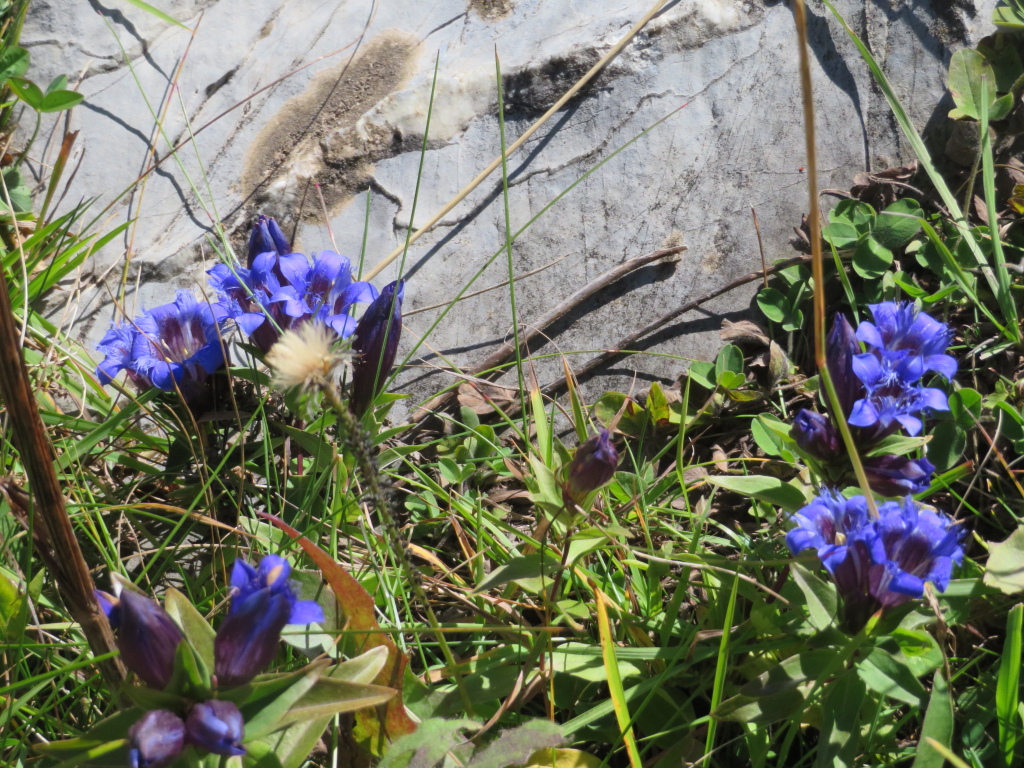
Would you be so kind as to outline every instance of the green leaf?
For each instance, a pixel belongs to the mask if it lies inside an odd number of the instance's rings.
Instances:
[[[974,49],[967,48],[956,51],[951,58],[948,77],[948,85],[957,108],[965,115],[979,121],[981,115],[981,77],[985,74],[989,83],[995,83],[995,74],[991,65],[984,56]],[[991,104],[994,99],[994,92],[989,96],[987,105],[991,111]]]
[[[988,116],[990,121],[996,121],[1005,119],[1012,110],[1015,102],[1015,95],[1012,93],[1007,93],[993,101]]]
[[[857,764],[856,758],[860,750],[861,708],[866,697],[866,686],[855,674],[846,673],[826,685],[822,706],[822,720],[815,764],[817,768],[843,768]]]
[[[877,241],[872,236],[863,240],[854,251],[852,258],[852,265],[855,272],[864,279],[875,280],[883,275],[891,266],[894,257],[892,251]]]
[[[836,221],[825,226],[822,230],[822,235],[824,239],[838,250],[844,250],[854,247],[860,240],[861,234],[853,224],[845,221]]]
[[[8,579],[4,574],[0,573],[0,639],[5,640],[5,644],[14,644],[21,640],[28,618],[28,595],[20,591],[15,583]]]
[[[469,764],[468,768],[503,768],[514,765],[526,765],[535,751],[541,748],[553,748],[561,746],[566,740],[559,725],[548,721],[539,719],[530,721],[504,731],[492,742],[477,752]]]
[[[871,235],[873,239],[888,249],[901,248],[911,241],[916,234],[922,230],[920,219],[924,213],[917,201],[911,198],[904,198],[889,205],[878,217]]]
[[[834,625],[838,609],[838,601],[835,587],[809,571],[802,564],[794,562],[791,566],[791,572],[795,582],[804,595],[808,607],[810,623],[816,630],[823,631]]]
[[[744,361],[742,351],[737,347],[733,345],[726,345],[720,350],[715,363],[716,379],[721,381],[723,374],[727,372],[731,372],[742,375]]]
[[[1019,713],[1020,697],[1020,677],[1022,646],[1022,629],[1024,625],[1024,605],[1018,603],[1007,614],[1006,634],[998,672],[995,701],[998,727],[998,745],[1005,765],[1009,768],[1019,764],[1014,759],[1021,727],[1021,718]]]
[[[717,384],[712,379],[712,375],[715,370],[715,364],[713,363],[696,361],[690,364],[687,374],[688,378],[708,390],[714,390]]]
[[[999,7],[993,10],[992,21],[994,25],[1002,26],[1017,29],[1024,29],[1024,16],[1021,16],[1014,8],[1005,7]]]
[[[41,90],[36,84],[24,77],[11,77],[8,81],[7,85],[21,100],[34,109],[38,110],[42,104],[44,96]]]
[[[868,687],[878,693],[918,707],[923,707],[927,693],[920,682],[902,660],[880,647],[876,647],[856,665],[858,674]]]
[[[784,322],[792,310],[786,296],[775,288],[766,287],[759,290],[757,296],[757,304],[766,318],[773,322],[780,323]]]
[[[397,693],[394,689],[368,684],[353,683],[321,676],[310,689],[281,716],[277,723],[277,727],[282,728],[292,724],[378,706],[390,700]]]
[[[608,427],[621,409],[622,415],[617,426],[618,430],[627,435],[634,436],[639,436],[644,429],[648,419],[648,415],[646,411],[624,393],[616,392],[607,392],[599,397],[594,407],[594,416],[603,426]],[[712,385],[709,389],[713,389]]]
[[[816,649],[803,652],[790,657],[742,687],[739,694],[723,702],[711,713],[717,720],[763,724],[784,720],[801,708],[807,695],[817,684],[818,678],[833,665],[836,653],[833,649]]]
[[[829,222],[845,222],[853,225],[860,235],[869,234],[875,226],[876,214],[873,208],[869,204],[856,200],[841,200],[832,210],[829,214]]]
[[[992,66],[995,76],[994,89],[999,93],[1006,93],[1011,90],[1024,72],[1024,64],[1017,49],[1017,45],[1011,35],[997,34],[980,40],[976,48]]]
[[[552,577],[559,566],[559,562],[550,556],[539,553],[530,554],[514,557],[503,565],[496,568],[473,590],[473,594],[478,594],[509,582],[521,579],[537,578],[545,573]]]
[[[1008,403],[1004,402],[1000,402],[996,404],[995,408],[1001,412],[1002,417],[1000,425],[1000,434],[1010,440],[1013,445],[1015,450],[1019,453],[1024,449],[1024,418],[1018,410]]]
[[[304,675],[286,689],[271,702],[264,706],[255,714],[246,713],[245,741],[258,740],[280,728],[280,723],[294,704],[302,698],[317,682],[324,670],[325,664],[310,665]]]
[[[945,757],[934,748],[929,740],[933,740],[948,748],[951,746],[954,729],[954,712],[952,700],[942,665],[935,672],[928,707],[926,711],[914,762],[911,768],[943,768],[946,764]]]
[[[758,414],[751,422],[751,431],[754,441],[763,452],[768,455],[781,457],[788,461],[792,461],[792,453],[789,447],[792,443],[789,437],[791,426],[772,414]]]
[[[189,643],[209,669],[214,669],[214,644],[215,634],[214,630],[187,598],[178,589],[170,588],[165,592],[164,603],[165,609],[168,614],[182,630]]]
[[[652,382],[646,402],[646,408],[652,419],[657,423],[668,422],[670,417],[670,411],[668,402],[663,390],[658,382]]]
[[[888,455],[905,455],[921,448],[928,444],[928,437],[913,437],[897,434],[884,438],[865,452],[865,456],[870,457]]]
[[[778,478],[760,475],[749,476],[710,476],[706,478],[707,482],[748,497],[764,501],[782,508],[785,512],[792,512],[806,505],[807,499],[804,493],[796,487]]]
[[[74,91],[66,90],[57,90],[43,95],[38,111],[45,113],[49,113],[61,111],[73,108],[84,100],[83,94]]]
[[[444,758],[446,753],[465,740],[463,734],[465,730],[477,727],[473,721],[467,719],[447,720],[436,718],[430,718],[421,722],[415,733],[403,736],[392,743],[378,768],[435,768]]]
[[[920,677],[934,670],[944,663],[944,658],[940,647],[930,633],[918,630],[907,629],[900,627],[890,633],[890,637],[897,643],[909,669],[916,677]]]
[[[45,94],[49,94],[56,91],[65,89],[69,80],[66,75],[59,75],[53,79],[46,89]]]
[[[984,584],[998,589],[1006,594],[1013,594],[1024,591],[1024,527],[1019,527],[1004,542],[989,544],[989,555],[983,580]]]
[[[955,391],[949,398],[949,405],[950,411],[958,426],[965,430],[971,430],[976,426],[982,410],[982,395],[974,389],[964,387]]]
[[[938,424],[932,433],[932,439],[927,448],[927,458],[936,468],[937,472],[942,473],[955,465],[962,455],[966,447],[966,432],[953,421],[945,421]]]
[[[28,71],[30,60],[30,53],[25,49],[17,46],[5,47],[0,53],[0,87],[10,78],[23,75]]]

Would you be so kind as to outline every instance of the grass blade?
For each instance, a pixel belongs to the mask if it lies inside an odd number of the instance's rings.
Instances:
[[[606,603],[608,599],[605,594],[594,586],[602,653],[609,691],[615,714],[632,768],[642,768],[642,763],[632,729],[630,716],[619,671],[615,650],[615,643],[611,631]]]
[[[996,704],[999,750],[1006,766],[1015,766],[1014,757],[1021,730],[1020,716],[1018,710],[1020,699],[1019,692],[1022,643],[1022,620],[1024,620],[1024,604],[1017,604],[1008,612],[1004,646],[999,667],[996,689]]]

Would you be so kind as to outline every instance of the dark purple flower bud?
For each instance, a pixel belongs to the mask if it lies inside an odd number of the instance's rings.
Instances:
[[[827,338],[826,358],[828,367],[845,417],[849,416],[855,402],[863,396],[864,387],[853,371],[853,358],[862,352],[855,332],[852,326],[843,314],[837,314],[834,318],[832,328]]]
[[[863,465],[871,489],[882,496],[902,496],[924,492],[929,487],[931,476],[935,468],[927,459],[911,459],[905,456],[884,455],[875,457],[863,458]]]
[[[611,440],[611,430],[604,429],[598,434],[590,438],[578,448],[568,467],[565,492],[572,501],[579,503],[590,493],[597,490],[611,479],[617,467],[619,456]]]
[[[840,434],[827,416],[803,408],[795,416],[791,430],[791,435],[800,448],[815,458],[825,461],[830,461],[838,457],[841,453],[842,442]]]
[[[242,715],[237,706],[232,702],[219,700],[210,700],[205,702],[194,704],[190,710],[185,724],[188,742],[208,752],[219,755],[238,756],[243,755],[247,752],[241,745],[244,734],[244,723]]]
[[[292,252],[291,247],[280,228],[274,219],[261,214],[252,227],[249,241],[247,261],[247,266],[251,268],[255,258],[261,254],[271,252],[279,256],[283,256]]]
[[[383,387],[393,367],[397,352],[402,323],[401,312],[405,281],[397,281],[388,284],[368,307],[357,324],[354,335],[353,349],[356,354],[353,363],[352,383],[349,404],[351,411],[358,417],[365,413]]]
[[[152,600],[127,589],[123,589],[119,599],[101,592],[96,593],[100,603],[116,633],[116,642],[126,667],[133,672],[148,686],[158,689],[165,688],[173,675],[176,650],[183,637],[181,631],[159,604]]]
[[[228,615],[224,620],[215,637],[215,673],[218,687],[227,688],[243,685],[265,669],[276,653],[282,629],[288,623],[291,607],[287,596],[282,592],[275,592],[269,587],[255,591],[242,601],[233,601]]]
[[[162,768],[175,760],[185,747],[185,724],[178,716],[167,710],[152,710],[147,712],[129,729],[128,736],[129,749],[128,762],[131,768]]]

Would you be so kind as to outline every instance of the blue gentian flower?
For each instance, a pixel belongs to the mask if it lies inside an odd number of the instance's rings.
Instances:
[[[114,325],[103,338],[98,347],[107,357],[97,366],[97,376],[102,384],[109,383],[120,370],[127,370],[130,379],[139,387],[154,387],[169,392],[177,390],[189,398],[210,374],[225,366],[225,351],[221,336],[221,321],[224,317],[216,306],[197,301],[189,291],[179,290],[174,302],[156,307],[137,317],[132,325]]]
[[[281,594],[285,596],[289,606],[288,624],[298,624],[319,623],[324,621],[324,615],[318,603],[314,601],[302,601],[297,599],[289,583],[290,565],[286,559],[277,555],[270,554],[263,557],[258,567],[254,568],[244,560],[236,559],[233,568],[230,582],[232,590],[232,597],[228,614],[241,610],[242,604],[253,595],[264,589],[268,589],[274,594]]]
[[[245,684],[266,667],[274,657],[283,627],[288,623],[303,624],[325,621],[322,610],[315,601],[299,601],[288,583],[290,567],[285,559],[275,555],[267,555],[256,569],[242,560],[236,560],[231,577],[232,596],[228,614],[217,633],[215,640],[215,672],[219,687],[232,687]]]
[[[951,331],[946,325],[917,310],[912,304],[885,302],[869,306],[876,323],[861,322],[856,335],[869,346],[869,351],[855,356],[852,362],[853,372],[864,386],[864,395],[854,405],[849,415],[849,423],[867,430],[871,438],[877,440],[903,427],[911,435],[917,435],[922,430],[921,413],[930,410],[937,411],[948,410],[948,398],[941,389],[920,386],[918,382],[926,372],[935,372],[949,379],[955,375],[957,367],[956,359],[945,353],[951,337]]]
[[[571,501],[579,503],[590,493],[600,488],[611,479],[618,465],[619,458],[617,450],[612,442],[610,429],[603,429],[600,433],[590,438],[578,448],[568,466],[565,491]]]
[[[830,573],[844,557],[852,535],[863,529],[868,523],[869,518],[866,500],[862,495],[847,499],[836,491],[826,489],[808,505],[795,512],[790,519],[798,525],[787,533],[786,542],[792,553],[797,554],[806,549],[814,549]]]
[[[925,582],[932,582],[938,591],[944,591],[950,579],[953,566],[963,560],[962,531],[946,516],[920,505],[909,496],[902,502],[886,502],[878,507],[879,518],[868,518],[864,496],[845,499],[833,493],[824,493],[792,516],[798,527],[787,533],[787,544],[794,553],[813,548],[835,581],[838,592],[843,599],[844,625],[849,631],[858,632],[875,612],[900,605],[923,594]]]
[[[316,319],[330,327],[343,339],[354,332],[357,323],[349,314],[350,307],[356,303],[373,301],[377,296],[376,289],[368,283],[352,280],[351,265],[348,259],[332,251],[325,251],[315,255],[312,265],[302,253],[279,254],[275,251],[268,251],[255,256],[250,268],[236,267],[232,269],[223,264],[216,265],[208,272],[210,285],[218,294],[225,312],[262,352],[268,352],[283,331],[292,329],[309,320]]]
[[[951,380],[957,372],[957,359],[945,353],[952,337],[952,331],[947,325],[919,311],[912,303],[883,302],[869,306],[875,323],[862,322],[857,329],[857,337],[871,348],[870,352],[860,357],[874,356],[882,362],[884,370],[904,383],[911,384],[917,382],[927,371],[933,371]]]
[[[102,592],[96,593],[99,602],[116,634],[116,642],[126,667],[137,675],[146,685],[158,689],[164,689],[172,678],[177,647],[183,639],[182,632],[160,605],[153,600],[123,588],[118,598]]]
[[[885,607],[897,605],[910,599],[922,596],[925,582],[932,582],[939,592],[944,591],[950,580],[953,566],[963,560],[963,529],[954,525],[951,519],[923,506],[908,496],[903,502],[889,502],[879,506],[879,517],[875,522],[876,535],[870,539],[872,565],[878,572],[873,574],[869,590]]]
[[[198,302],[189,291],[179,290],[174,302],[154,308],[136,319],[135,326],[139,332],[134,341],[132,352],[134,369],[139,374],[149,379],[155,387],[172,392],[177,384],[187,381],[198,383],[204,382],[207,376],[225,365],[225,351],[221,336],[219,322],[215,307],[205,302]]]
[[[128,731],[128,761],[130,768],[163,768],[175,760],[185,747],[185,724],[177,715],[167,710],[153,710],[146,712]]]
[[[394,281],[385,286],[378,296],[367,308],[354,330],[353,350],[356,354],[353,363],[352,381],[349,405],[352,412],[358,417],[365,413],[386,382],[395,363],[402,324],[401,306],[404,296],[404,281]]]
[[[278,225],[274,219],[261,214],[252,226],[248,247],[247,266],[251,267],[255,258],[264,253],[273,252],[280,256],[284,256],[293,252],[291,246]]]
[[[894,433],[902,426],[910,436],[918,435],[924,425],[918,414],[927,411],[945,411],[949,409],[947,395],[941,389],[906,385],[898,383],[887,386],[878,386],[855,404],[848,420],[849,424],[868,430],[867,434],[872,442]]]
[[[238,756],[246,754],[246,750],[241,745],[244,735],[244,722],[242,714],[234,703],[222,700],[210,700],[205,702],[197,703],[190,708],[185,724],[186,734],[188,742],[208,752],[219,755]]]

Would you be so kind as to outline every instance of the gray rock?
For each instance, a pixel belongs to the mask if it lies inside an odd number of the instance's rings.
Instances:
[[[117,291],[128,252],[128,305],[149,306],[171,300],[174,288],[202,284],[204,268],[218,259],[217,221],[237,249],[257,211],[276,216],[306,252],[336,246],[369,266],[403,243],[411,225],[423,224],[500,152],[494,50],[500,54],[506,113],[506,143],[511,143],[650,8],[650,0],[560,3],[549,0],[438,0],[432,3],[313,2],[309,0],[182,0],[162,4],[194,34],[116,0],[68,3],[34,0],[22,39],[33,55],[32,77],[43,83],[65,72],[87,97],[71,118],[83,157],[64,204],[95,196],[100,228],[133,220],[125,234],[93,257],[82,273],[83,292],[68,313],[74,332],[94,344],[114,316],[109,291]],[[509,159],[509,220],[515,233],[511,258],[517,274],[560,261],[516,285],[516,306],[523,325],[617,262],[681,237],[690,248],[676,267],[648,267],[550,329],[553,343],[533,346],[537,354],[565,353],[573,364],[677,306],[760,266],[750,208],[757,209],[768,260],[792,255],[787,239],[808,207],[794,27],[788,5],[770,0],[681,0],[670,4],[598,78]],[[821,187],[847,188],[856,172],[902,165],[912,157],[856,49],[821,4],[811,0],[811,25]],[[930,0],[912,4],[843,0],[837,5],[874,50],[919,128],[943,121],[945,68],[952,51],[990,31],[991,0]],[[485,182],[377,279],[407,275],[406,310],[432,306],[508,279],[500,174]],[[424,368],[411,373],[413,390],[423,396],[455,379],[434,371],[450,362],[469,367],[512,333],[509,292],[504,288],[463,300],[447,315],[436,309],[409,316],[403,346]],[[590,388],[629,387],[632,378],[673,377],[693,358],[713,358],[721,319],[746,313],[755,284],[710,302],[644,344],[653,353],[625,358]],[[127,193],[152,158],[183,142],[184,146]],[[557,359],[537,363],[542,382],[562,372]],[[51,162],[59,142],[51,138],[38,160]],[[330,228],[311,182],[321,187]],[[551,210],[544,207],[576,183]],[[424,135],[432,92],[430,131]]]

